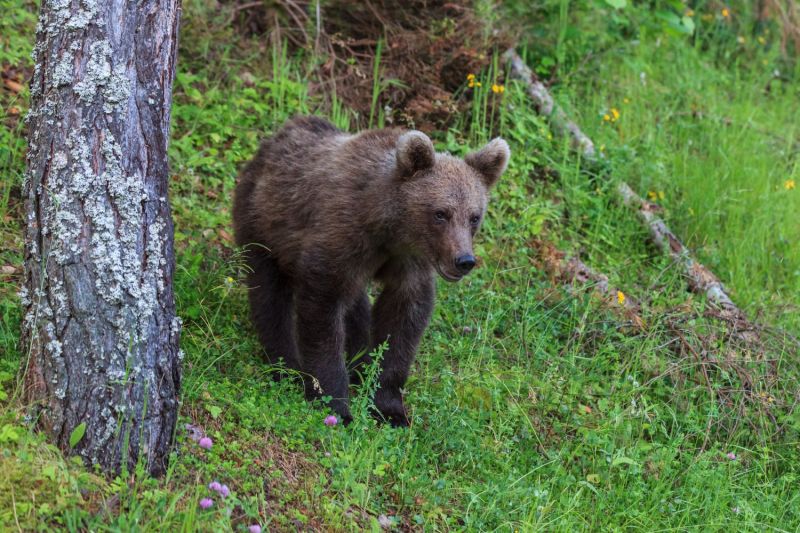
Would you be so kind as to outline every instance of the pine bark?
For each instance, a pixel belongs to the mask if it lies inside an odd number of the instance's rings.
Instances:
[[[27,220],[25,234],[25,280],[21,296],[25,312],[21,346],[28,358],[24,371],[26,399],[31,402],[38,424],[62,450],[77,454],[109,474],[133,468],[140,458],[153,475],[165,471],[177,418],[180,381],[179,320],[175,313],[172,285],[174,265],[173,228],[168,198],[168,146],[172,82],[174,78],[180,8],[179,0],[125,2],[121,0],[42,0],[37,31],[29,117],[28,169],[23,187]]]

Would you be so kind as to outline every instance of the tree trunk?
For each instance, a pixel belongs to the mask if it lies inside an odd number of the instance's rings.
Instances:
[[[155,1],[43,0],[37,29],[29,120],[28,172],[23,187],[26,213],[23,347],[28,356],[25,372],[25,397],[34,403],[39,425],[61,449],[80,454],[87,464],[96,464],[109,474],[132,468],[141,457],[154,475],[164,471],[177,418],[180,379],[179,318],[175,316],[172,281],[174,267],[173,228],[168,200],[168,133],[177,44],[179,0]]]

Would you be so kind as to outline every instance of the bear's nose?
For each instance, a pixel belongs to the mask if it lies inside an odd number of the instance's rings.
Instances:
[[[465,254],[460,256],[455,259],[455,266],[460,272],[464,274],[469,273],[473,269],[476,264],[476,259],[473,255],[469,254]]]

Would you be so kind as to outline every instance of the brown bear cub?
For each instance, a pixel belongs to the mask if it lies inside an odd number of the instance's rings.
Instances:
[[[236,189],[233,216],[237,243],[245,248],[252,319],[270,362],[283,358],[286,366],[303,373],[307,398],[331,396],[331,406],[346,423],[351,420],[348,397],[350,380],[345,355],[368,354],[358,358],[350,372],[357,380],[359,367],[370,363],[369,352],[388,339],[388,348],[381,361],[374,403],[383,418],[397,426],[409,425],[401,393],[434,304],[436,272],[448,281],[458,281],[476,265],[472,242],[486,212],[488,191],[507,168],[510,153],[506,142],[498,138],[462,159],[436,152],[430,139],[422,132],[397,129],[369,130],[352,136],[317,117],[298,117],[287,122],[275,135],[264,141],[255,157],[243,169]],[[371,306],[366,287],[374,279],[383,290]]]

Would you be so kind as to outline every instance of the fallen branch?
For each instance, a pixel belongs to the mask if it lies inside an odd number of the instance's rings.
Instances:
[[[546,87],[534,77],[532,72],[513,48],[504,53],[504,59],[510,64],[512,78],[521,80],[525,83],[528,95],[536,107],[537,113],[547,118],[553,131],[558,135],[569,138],[573,149],[580,151],[586,159],[596,159],[596,152],[592,140],[582,132],[578,125],[569,119],[564,111],[554,101]]]
[[[638,303],[626,293],[611,285],[607,276],[592,269],[576,257],[568,255],[547,242],[539,240],[533,240],[532,245],[536,251],[542,267],[553,277],[563,284],[578,285],[589,287],[614,309],[619,310],[631,323],[637,329],[644,329],[644,322],[640,316]]]
[[[739,336],[745,341],[754,341],[758,339],[756,329],[728,295],[719,279],[707,268],[692,257],[690,252],[668,227],[664,221],[655,214],[655,206],[644,200],[634,192],[630,186],[622,182],[617,189],[617,193],[625,204],[637,210],[644,224],[649,228],[652,239],[661,250],[676,259],[681,266],[688,280],[689,287],[693,292],[706,295],[708,300],[720,307],[725,317],[733,323]],[[579,151],[586,159],[593,160],[597,158],[593,143],[553,100],[546,87],[539,81],[535,80],[531,71],[514,49],[509,49],[504,55],[504,59],[511,65],[511,77],[521,80],[526,86],[527,92],[538,112],[549,120],[551,127],[556,134],[570,137],[572,147]]]
[[[617,192],[625,204],[635,209],[644,223],[649,229],[652,240],[663,252],[671,256],[681,265],[686,276],[689,287],[694,293],[705,294],[708,300],[712,301],[720,308],[722,317],[732,322],[737,332],[742,339],[748,341],[758,341],[758,334],[754,326],[750,324],[746,316],[735,304],[728,295],[719,279],[706,267],[694,259],[688,249],[669,228],[663,220],[656,213],[658,207],[642,198],[637,194],[625,183],[621,182],[617,188]]]

